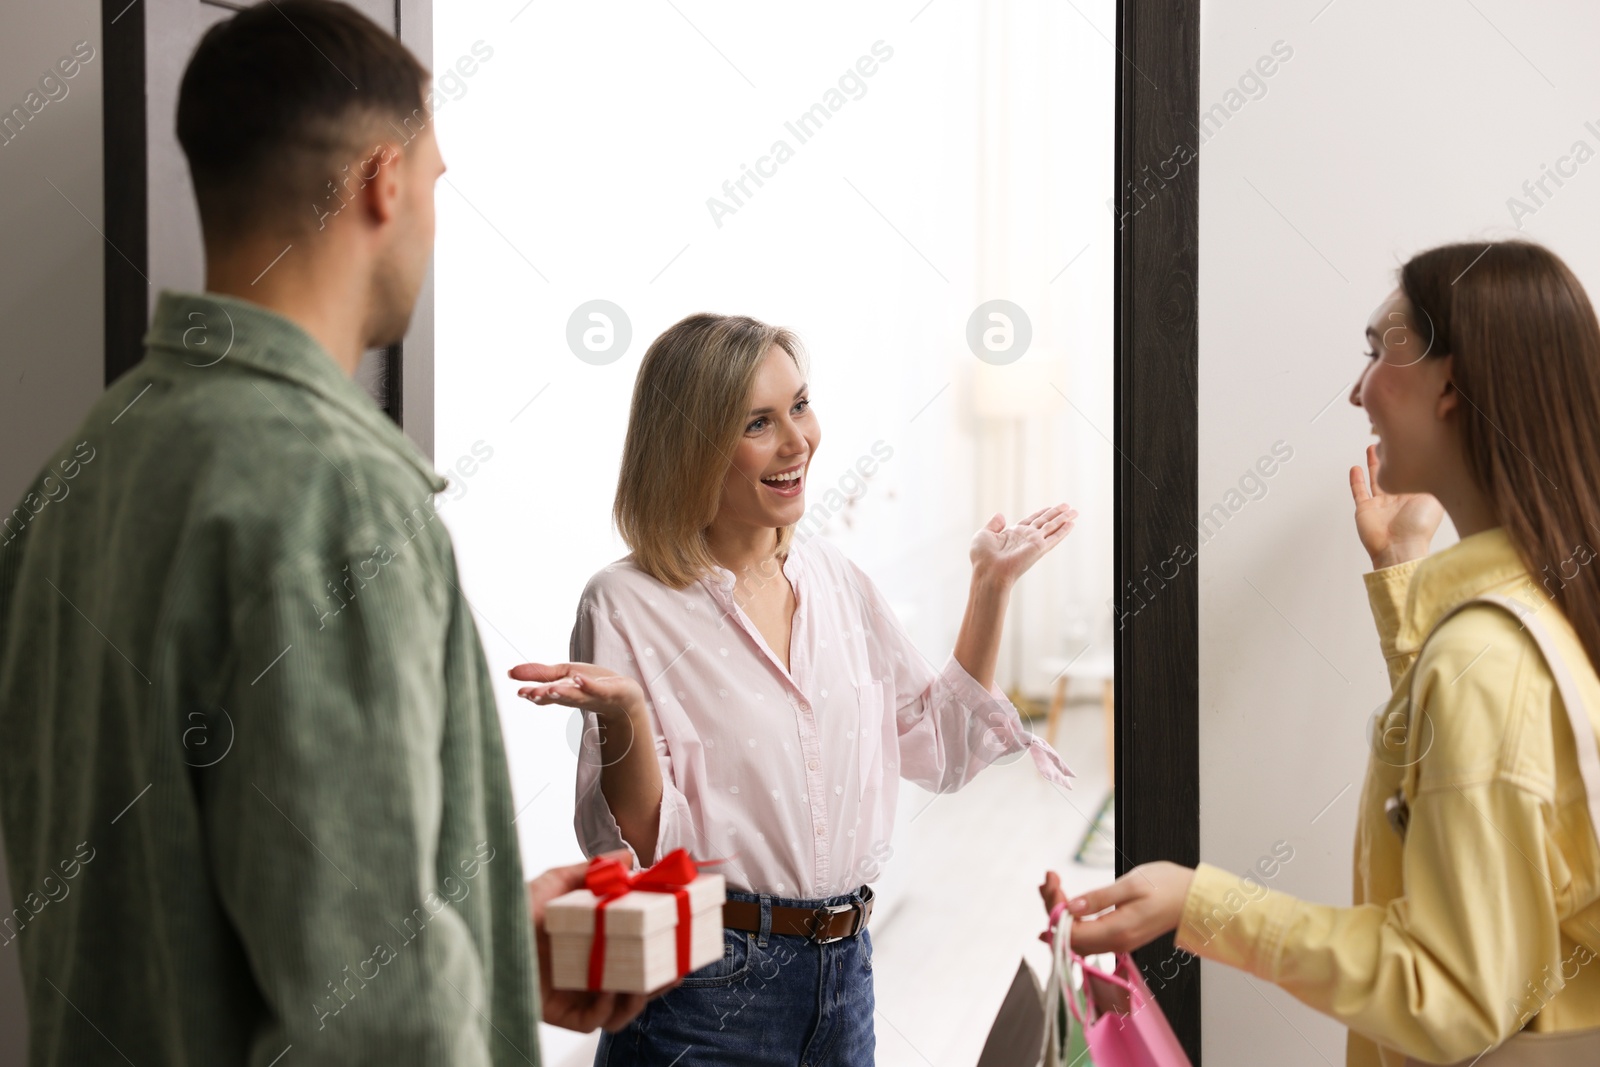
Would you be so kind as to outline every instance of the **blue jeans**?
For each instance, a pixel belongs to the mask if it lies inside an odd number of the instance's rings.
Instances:
[[[832,943],[816,944],[803,936],[770,933],[771,906],[814,907],[855,902],[856,893],[808,901],[728,890],[728,899],[761,903],[762,932],[749,932],[724,928],[724,958],[687,975],[680,986],[650,1002],[640,1016],[617,1034],[602,1034],[594,1067],[870,1067],[875,1055],[872,943],[868,930]]]

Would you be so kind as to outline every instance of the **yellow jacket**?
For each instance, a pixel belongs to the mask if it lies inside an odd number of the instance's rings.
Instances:
[[[1357,822],[1351,908],[1308,903],[1202,863],[1197,870],[1177,934],[1177,947],[1272,982],[1350,1028],[1346,1064],[1399,1067],[1405,1054],[1433,1063],[1472,1059],[1526,1025],[1533,1032],[1600,1027],[1600,847],[1590,823],[1568,719],[1539,647],[1511,614],[1493,606],[1470,606],[1445,622],[1419,659],[1418,651],[1436,621],[1451,608],[1483,592],[1510,596],[1539,611],[1575,677],[1593,723],[1600,714],[1600,682],[1568,622],[1528,574],[1503,527],[1492,527],[1424,559],[1369,572],[1364,578],[1394,691],[1383,718],[1376,721]],[[1404,780],[1411,803],[1405,843],[1389,823],[1384,805]],[[1568,560],[1544,572],[1551,587],[1579,563]]]

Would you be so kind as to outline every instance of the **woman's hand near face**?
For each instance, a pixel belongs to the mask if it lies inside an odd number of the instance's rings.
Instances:
[[[1355,506],[1355,519],[1358,535],[1372,562],[1375,570],[1427,556],[1444,513],[1436,497],[1426,493],[1390,494],[1378,488],[1379,463],[1375,444],[1367,447],[1367,473],[1358,466],[1350,467],[1349,480]]]
[[[1066,537],[1079,514],[1066,503],[1039,510],[1017,523],[1007,525],[1003,515],[998,513],[973,536],[970,555],[975,577],[983,577],[1009,587],[1043,555]]]
[[[1047,912],[1063,901],[1074,918],[1072,926],[1072,948],[1081,955],[1105,952],[1129,952],[1178,927],[1195,871],[1190,868],[1164,860],[1137,866],[1111,884],[1068,900],[1055,872],[1047,872],[1045,883],[1039,887]]]

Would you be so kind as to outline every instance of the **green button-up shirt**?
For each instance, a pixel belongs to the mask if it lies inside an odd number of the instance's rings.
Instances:
[[[503,745],[488,669],[433,495],[447,483],[308,334],[286,319],[240,299],[163,292],[143,361],[106,391],[0,526],[0,807],[15,911],[0,919],[0,949],[21,955],[35,1064],[463,1064],[538,1064],[536,962]]]

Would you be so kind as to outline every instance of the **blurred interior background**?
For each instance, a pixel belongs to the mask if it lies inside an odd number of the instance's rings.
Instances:
[[[881,1064],[972,1064],[1022,953],[1044,962],[1037,886],[1047,865],[1085,886],[1109,880],[1110,825],[1091,837],[1085,867],[1072,862],[1107,791],[1104,686],[1109,677],[1112,579],[1112,374],[1114,71],[1114,3],[817,4],[785,9],[729,3],[558,5],[463,0],[436,8],[433,66],[441,93],[436,130],[449,169],[439,187],[435,464],[455,481],[443,508],[494,673],[526,660],[565,660],[578,595],[591,574],[628,551],[611,529],[610,509],[634,376],[644,350],[659,332],[692,311],[745,314],[796,330],[811,356],[811,398],[824,433],[807,492],[807,532],[833,540],[882,587],[922,652],[937,666],[951,650],[966,599],[971,534],[997,510],[1012,519],[1063,500],[1081,512],[1072,535],[1026,576],[1014,597],[997,680],[1044,730],[1052,697],[1065,697],[1052,740],[1081,778],[1069,794],[1040,781],[1028,761],[991,769],[964,792],[938,798],[906,783],[874,923]],[[529,870],[581,858],[571,826],[577,713],[520,701],[511,683],[500,693]],[[593,1042],[546,1027],[548,1063],[586,1063]],[[573,315],[590,340],[569,345]]]

